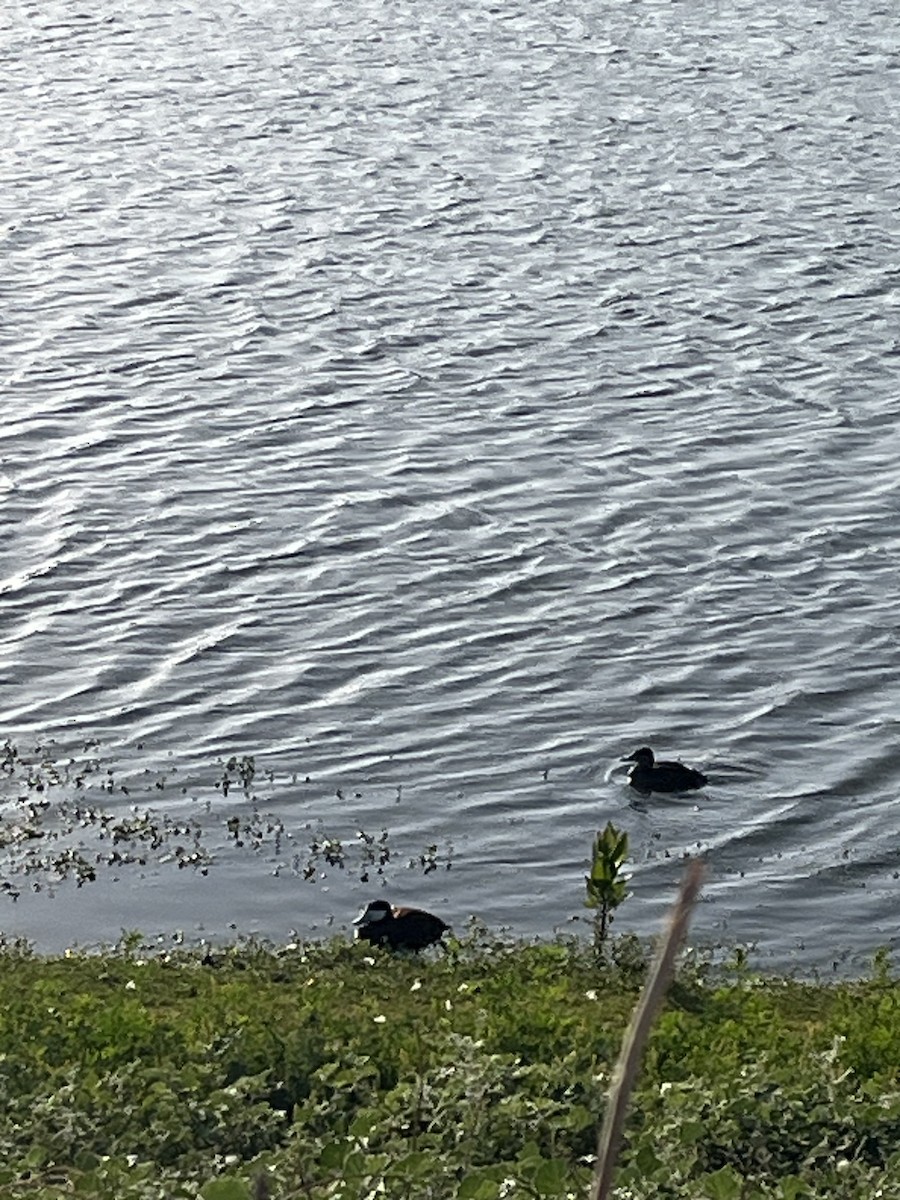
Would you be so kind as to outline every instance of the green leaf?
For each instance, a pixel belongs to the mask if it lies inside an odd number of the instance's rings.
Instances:
[[[87,1172],[95,1170],[100,1164],[101,1161],[97,1155],[87,1150],[81,1150],[74,1156],[74,1165],[80,1171]]]
[[[405,1155],[391,1162],[390,1169],[392,1176],[398,1175],[407,1180],[411,1177],[417,1177],[426,1178],[434,1174],[435,1164],[433,1152],[416,1151]]]
[[[341,1169],[354,1148],[352,1142],[346,1141],[334,1141],[326,1144],[320,1152],[319,1161],[320,1166],[328,1171]]]
[[[77,1176],[70,1182],[76,1195],[83,1196],[87,1196],[100,1194],[101,1188],[97,1172],[91,1171]]]
[[[350,1135],[355,1139],[369,1138],[377,1127],[377,1120],[371,1111],[366,1111],[355,1118],[351,1124],[349,1130]]]
[[[223,1177],[218,1179],[210,1181],[201,1188],[200,1193],[202,1200],[250,1200],[250,1192],[245,1182],[234,1177]]]
[[[495,1169],[489,1169],[489,1174],[479,1171],[470,1174],[461,1183],[456,1194],[456,1200],[496,1200],[498,1193],[498,1178]]]
[[[809,1188],[799,1176],[793,1175],[783,1178],[780,1182],[780,1200],[800,1200],[813,1194]]]
[[[34,1146],[26,1153],[24,1161],[29,1170],[39,1170],[44,1164],[47,1158],[47,1153],[42,1147]]]
[[[523,1145],[519,1154],[519,1162],[525,1164],[533,1165],[542,1161],[542,1154],[539,1146],[535,1141],[529,1140]]]
[[[640,1147],[635,1155],[634,1160],[635,1164],[643,1175],[650,1177],[660,1168],[660,1161],[652,1146],[644,1142]]]
[[[727,1166],[714,1173],[706,1176],[701,1183],[702,1190],[701,1194],[705,1200],[740,1200],[743,1190],[743,1179],[732,1167]]]
[[[677,1132],[679,1142],[683,1145],[691,1145],[695,1144],[705,1136],[707,1131],[704,1125],[698,1121],[686,1119],[679,1124]]]
[[[539,1166],[532,1179],[533,1185],[538,1193],[543,1196],[561,1196],[565,1190],[564,1186],[568,1175],[568,1168],[566,1163],[560,1160],[546,1160]]]

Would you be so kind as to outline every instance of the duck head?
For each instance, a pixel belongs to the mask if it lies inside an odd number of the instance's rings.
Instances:
[[[394,915],[392,907],[386,900],[380,899],[370,902],[352,923],[359,928],[366,928],[380,922],[394,920]]]
[[[640,767],[652,768],[655,760],[653,751],[648,747],[641,747],[628,756],[624,757],[621,761],[626,762],[636,762]]]

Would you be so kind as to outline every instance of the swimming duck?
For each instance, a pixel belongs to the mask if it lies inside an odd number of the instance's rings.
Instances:
[[[450,928],[443,920],[421,909],[391,906],[386,900],[372,900],[355,921],[357,939],[364,940],[376,945],[386,945],[392,949],[420,950],[439,941],[445,931]]]
[[[662,792],[675,793],[701,788],[708,782],[707,777],[699,771],[674,761],[656,761],[652,750],[647,747],[642,747],[621,761],[635,763],[629,773],[629,784],[642,795],[648,795],[652,792]]]

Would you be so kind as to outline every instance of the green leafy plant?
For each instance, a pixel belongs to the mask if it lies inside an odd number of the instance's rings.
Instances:
[[[634,939],[609,935],[602,970],[587,939],[540,944],[508,942],[476,927],[435,960],[374,953],[344,938],[279,948],[249,938],[228,947],[160,950],[127,931],[115,950],[41,958],[19,942],[0,941],[0,1198],[7,1200],[360,1200],[370,1196],[407,1200],[559,1200],[587,1195],[600,1115],[642,973]],[[900,1200],[900,987],[882,960],[867,980],[812,984],[711,963],[702,970],[683,962],[647,1044],[614,1185],[621,1200]]]
[[[585,877],[586,889],[585,906],[595,910],[594,927],[594,947],[599,958],[603,956],[615,910],[622,904],[629,894],[627,888],[628,876],[623,872],[628,853],[628,834],[608,822],[605,828],[597,833],[593,843],[590,875]]]

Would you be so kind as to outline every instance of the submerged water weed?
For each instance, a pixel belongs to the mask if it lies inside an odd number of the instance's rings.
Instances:
[[[213,952],[153,951],[137,934],[124,935],[119,952],[39,960],[18,943],[0,947],[0,1195],[46,1199],[68,1194],[135,1200],[151,1197],[252,1195],[261,1177],[273,1197],[399,1196],[407,1200],[585,1195],[611,1068],[637,992],[634,946],[618,955],[615,938],[603,963],[577,944],[517,945],[474,930],[445,953],[407,959],[344,941],[276,948],[252,940]],[[688,967],[652,1034],[628,1127],[616,1194],[637,1199],[867,1200],[900,1197],[900,997],[896,983],[884,977],[851,984],[815,985]]]

